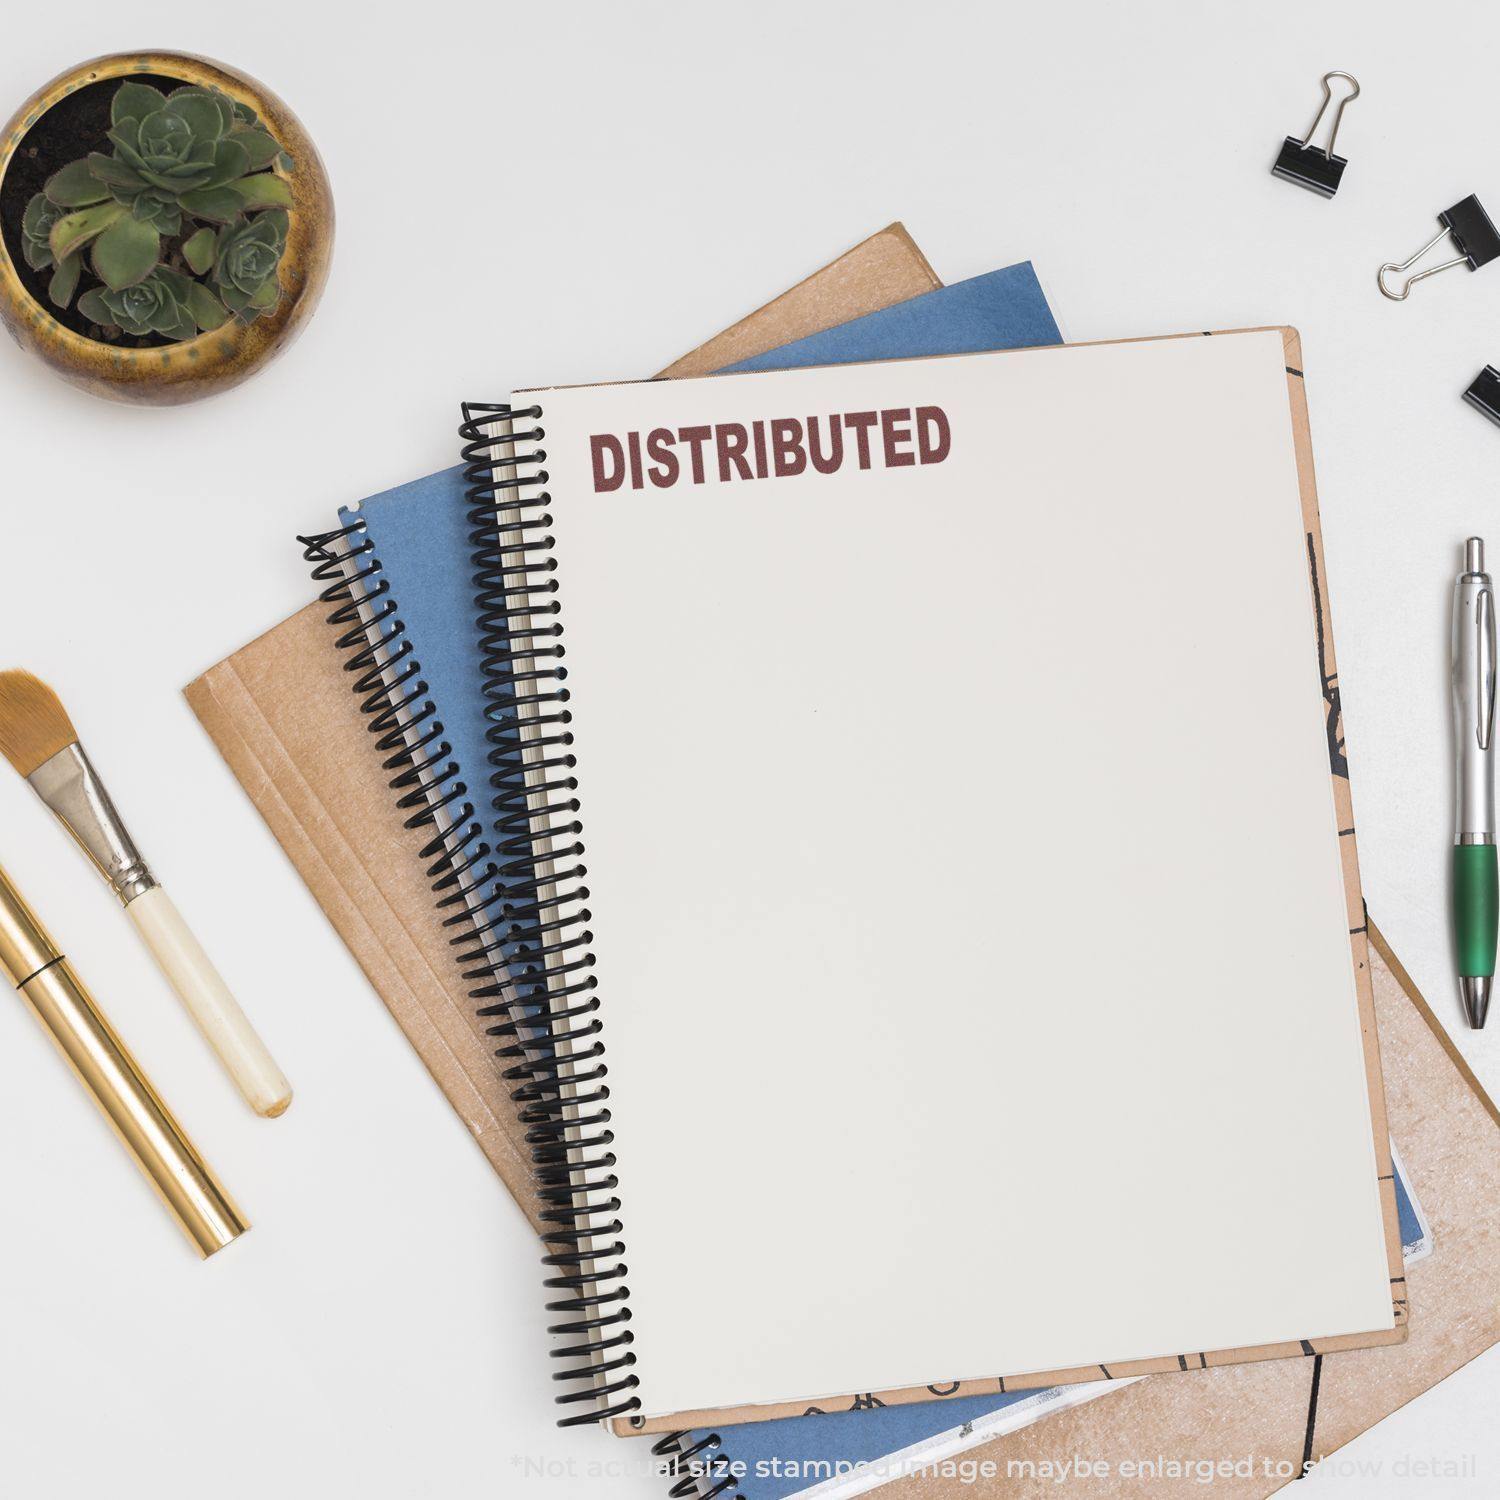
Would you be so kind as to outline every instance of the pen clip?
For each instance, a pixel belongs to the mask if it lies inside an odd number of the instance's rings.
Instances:
[[[1496,626],[1492,589],[1486,586],[1477,594],[1475,602],[1475,627],[1477,635],[1475,658],[1477,679],[1475,700],[1477,716],[1476,733],[1479,749],[1489,751],[1492,740],[1495,710],[1496,668]]]

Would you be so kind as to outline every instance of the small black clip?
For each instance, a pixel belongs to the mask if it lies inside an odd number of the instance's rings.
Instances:
[[[1438,215],[1443,227],[1435,237],[1402,263],[1387,263],[1381,266],[1378,275],[1378,285],[1384,295],[1393,300],[1404,300],[1417,282],[1444,270],[1463,264],[1475,271],[1500,255],[1500,234],[1476,196],[1471,195]],[[1386,272],[1406,272],[1446,236],[1451,236],[1458,255],[1438,265],[1409,276],[1397,291],[1386,286]]]
[[[1272,169],[1272,174],[1330,199],[1337,192],[1347,161],[1333,152],[1344,108],[1360,94],[1360,86],[1351,74],[1333,70],[1322,77],[1324,97],[1312,124],[1303,138],[1287,136]],[[1346,80],[1353,90],[1339,100],[1334,111],[1327,148],[1310,145],[1325,115],[1334,102],[1331,81],[1336,78]]]
[[[1500,425],[1500,371],[1490,364],[1478,375],[1464,394],[1464,399],[1492,421]]]

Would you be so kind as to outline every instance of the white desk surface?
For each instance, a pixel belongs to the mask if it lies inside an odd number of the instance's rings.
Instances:
[[[1464,535],[1499,531],[1500,433],[1459,400],[1477,370],[1500,359],[1500,269],[1446,272],[1397,305],[1377,295],[1374,271],[1435,234],[1437,212],[1475,191],[1500,215],[1493,123],[1500,16],[1482,4],[1058,4],[1029,10],[983,5],[464,5],[254,12],[79,2],[12,15],[0,67],[0,110],[79,57],[154,42],[222,57],[260,77],[292,104],[321,146],[338,198],[339,240],[325,303],[296,348],[241,391],[187,409],[136,412],[75,394],[6,342],[0,348],[0,450],[5,453],[0,608],[5,664],[27,665],[58,687],[147,852],[292,1076],[298,1099],[282,1121],[258,1121],[241,1106],[110,902],[17,779],[0,775],[0,853],[258,1227],[241,1245],[200,1268],[16,1002],[0,1005],[0,1188],[7,1207],[0,1287],[0,1486],[42,1500],[107,1485],[119,1496],[311,1494],[332,1483],[377,1499],[422,1495],[660,1496],[659,1480],[627,1472],[636,1446],[552,1427],[535,1241],[179,698],[187,680],[310,597],[294,538],[346,501],[453,462],[456,403],[525,383],[638,376],[657,367],[898,216],[949,282],[1030,256],[1071,340],[1286,322],[1302,330],[1367,899],[1373,914],[1490,1091],[1500,1089],[1500,1026],[1469,1034],[1453,991],[1444,899],[1452,781],[1447,678],[1448,595]],[[1492,1494],[1500,1468],[1500,1356],[1493,1351],[1338,1454],[1308,1492],[1362,1499]],[[1350,166],[1332,203],[1271,179],[1281,137],[1306,129],[1331,66],[1361,79],[1338,145]],[[1417,1478],[1434,1461],[1469,1477]]]

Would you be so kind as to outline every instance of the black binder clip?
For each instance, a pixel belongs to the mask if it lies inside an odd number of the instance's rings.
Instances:
[[[1347,161],[1333,153],[1343,111],[1347,104],[1359,96],[1360,86],[1351,74],[1333,70],[1322,77],[1324,97],[1316,115],[1304,138],[1287,137],[1272,168],[1273,175],[1331,199],[1337,192]],[[1334,103],[1332,84],[1333,79],[1346,80],[1352,87],[1352,91],[1340,98],[1335,108],[1326,149],[1311,144],[1325,115]]]
[[[1471,195],[1439,215],[1443,228],[1435,237],[1402,263],[1387,263],[1381,266],[1378,275],[1378,283],[1382,294],[1393,300],[1405,300],[1412,286],[1423,279],[1464,263],[1474,271],[1500,256],[1500,235],[1476,196]],[[1405,273],[1445,237],[1450,235],[1459,255],[1440,264],[1407,277],[1397,291],[1387,286],[1387,272]]]
[[[1464,400],[1500,426],[1500,371],[1490,364],[1478,375],[1464,394]]]

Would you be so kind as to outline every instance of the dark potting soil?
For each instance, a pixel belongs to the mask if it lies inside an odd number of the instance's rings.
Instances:
[[[56,170],[95,151],[109,152],[110,105],[117,88],[128,79],[149,84],[165,93],[182,86],[184,80],[146,73],[133,73],[124,78],[112,78],[85,85],[57,102],[25,133],[0,182],[0,233],[23,286],[38,305],[70,330],[91,339],[119,347],[158,347],[174,341],[153,334],[139,337],[92,324],[76,312],[78,301],[86,287],[98,284],[85,258],[84,277],[69,309],[58,309],[49,300],[48,289],[54,267],[34,272],[23,258],[22,219],[27,205]]]

